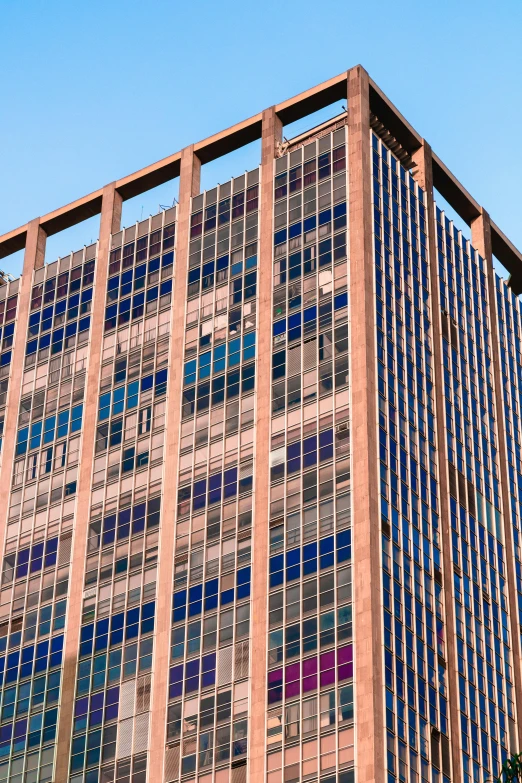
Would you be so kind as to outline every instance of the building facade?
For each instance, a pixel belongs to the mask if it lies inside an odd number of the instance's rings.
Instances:
[[[522,456],[521,255],[359,66],[346,73],[1,237],[0,258],[25,247],[23,275],[0,286],[0,498],[0,780],[15,783],[481,783],[499,774],[503,760],[521,749],[522,725]],[[258,138],[262,142],[260,166],[201,193],[201,166]],[[179,203],[130,227],[121,228],[121,202],[179,176]],[[99,212],[99,241],[46,265],[45,238]],[[283,136],[284,126],[344,98],[348,110],[288,141]],[[461,231],[445,203],[470,227]],[[494,258],[510,273],[508,280],[494,270]]]

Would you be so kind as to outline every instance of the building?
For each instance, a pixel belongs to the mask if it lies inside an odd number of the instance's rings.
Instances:
[[[0,475],[2,574],[0,598],[0,782],[107,783],[290,783],[298,781],[329,783],[483,783],[522,742],[521,652],[522,398],[522,256],[359,66],[0,238],[0,258],[25,246],[23,275],[0,286],[0,401],[3,431]],[[262,166],[200,194],[200,166],[255,139],[261,139]],[[122,201],[179,176],[179,205],[123,230],[120,225]],[[100,212],[99,241],[47,266],[44,262],[46,237]],[[348,111],[290,141],[283,140],[283,126],[345,98]],[[448,204],[470,228],[461,233],[436,201]],[[511,274],[507,282],[493,270],[494,258]]]

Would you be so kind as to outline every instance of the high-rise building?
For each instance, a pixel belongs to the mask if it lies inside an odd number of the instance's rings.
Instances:
[[[311,90],[0,237],[0,258],[25,247],[23,275],[0,286],[2,446],[0,480],[0,783],[462,783],[484,783],[522,743],[522,429],[522,256],[359,66]],[[260,139],[261,166],[200,193],[200,166]],[[122,201],[179,176],[179,203],[125,229],[120,227]],[[45,238],[100,212],[99,241],[46,265]],[[284,127],[344,98],[344,111],[288,141]]]

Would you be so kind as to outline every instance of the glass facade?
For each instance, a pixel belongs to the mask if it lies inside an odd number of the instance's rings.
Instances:
[[[374,239],[378,396],[380,492],[382,538],[382,559],[387,770],[389,783],[408,780],[447,783],[450,777],[442,771],[448,766],[449,737],[444,604],[442,584],[440,504],[436,447],[433,352],[425,194],[398,160],[376,136],[372,135]]]
[[[32,285],[13,465],[8,506],[0,599],[0,669],[2,704],[0,719],[0,781],[52,781],[62,674],[62,658],[67,612],[68,584],[78,467],[84,414],[85,368],[88,347],[96,249],[94,245],[35,272]],[[5,313],[4,336],[12,321],[13,308]]]
[[[26,276],[0,285],[0,497],[2,559],[0,593],[0,783],[301,783],[368,783],[381,773],[387,783],[482,783],[498,774],[505,758],[518,749],[520,640],[510,635],[522,625],[522,303],[439,207],[430,214],[431,193],[421,187],[419,170],[374,114],[360,123],[346,112],[292,140],[279,144],[272,110],[237,130],[242,143],[262,126],[263,165],[199,194],[199,161],[188,167],[189,153],[210,162],[227,146],[226,134],[181,153],[181,190],[198,194]],[[147,173],[146,184],[178,171],[175,156]],[[127,197],[139,187],[131,177],[118,186]],[[361,725],[375,730],[368,744]],[[279,115],[295,116],[286,103]]]
[[[460,737],[465,783],[485,780],[488,775],[498,775],[503,761],[509,754],[509,720],[515,720],[511,645],[509,628],[506,566],[500,486],[498,439],[494,390],[489,300],[484,260],[441,211],[437,209],[437,249],[442,318],[445,418],[450,491],[450,520],[452,539],[453,596],[456,619],[456,645],[459,693]]]
[[[271,451],[270,456],[268,670],[267,713],[267,782],[272,783],[317,779],[347,783],[353,781],[353,686],[350,461],[349,326],[348,293],[346,175],[346,141],[344,128],[302,146],[275,161],[274,212]]]
[[[109,260],[99,394],[91,412],[97,419],[91,491],[89,532],[85,557],[85,576],[70,759],[70,783],[125,781],[140,783],[146,780],[151,681],[157,592],[156,588],[165,430],[165,400],[167,390],[176,217],[175,208],[114,235]]]
[[[522,381],[522,360],[521,347],[522,311],[521,303],[499,276],[495,275],[496,315],[498,327],[503,393],[503,412],[505,425],[509,491],[509,513],[512,529],[516,577],[517,611],[522,634],[522,538],[522,431],[521,427]]]
[[[166,781],[207,779],[228,780],[232,769],[236,777],[246,772],[249,700],[252,501],[256,354],[259,199],[259,169],[255,170],[193,198],[190,225],[182,399],[171,640],[166,737]]]
[[[12,350],[15,328],[15,322],[17,310],[19,279],[10,283],[6,282],[0,286],[0,461],[1,455],[6,403],[12,357]]]

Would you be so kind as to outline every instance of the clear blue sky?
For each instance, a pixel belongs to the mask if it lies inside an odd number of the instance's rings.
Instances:
[[[395,4],[385,0],[286,0],[198,2],[117,0],[0,0],[0,234],[303,90],[360,62],[505,232],[522,249],[521,193],[522,158],[517,137],[522,127],[522,2],[518,0],[399,0]],[[207,188],[258,164],[260,154],[256,146],[206,168],[203,183]],[[47,260],[52,260],[96,238],[97,226],[94,220],[49,239]],[[175,184],[125,204],[123,221],[127,225],[173,201]],[[21,260],[19,254],[0,262],[5,270],[19,274]]]

